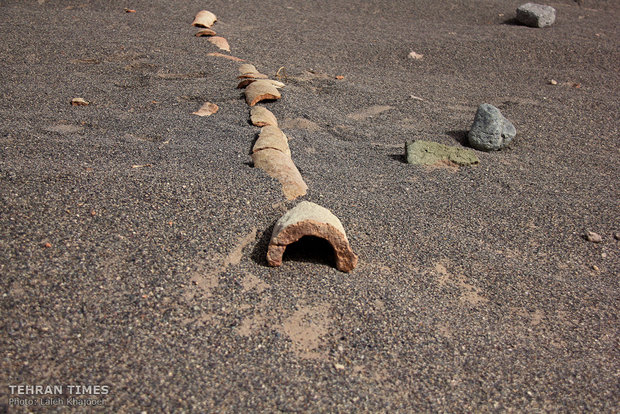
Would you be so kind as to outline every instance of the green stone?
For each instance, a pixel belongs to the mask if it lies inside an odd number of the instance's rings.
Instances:
[[[418,140],[406,143],[406,158],[408,163],[422,165],[431,165],[448,161],[458,165],[474,165],[479,163],[479,159],[473,150],[449,146],[433,142]]]

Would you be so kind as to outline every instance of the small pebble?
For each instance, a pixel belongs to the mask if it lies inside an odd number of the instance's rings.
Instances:
[[[615,239],[620,241],[620,232],[616,232],[615,231],[614,236]]]
[[[588,241],[595,243],[601,243],[602,241],[602,237],[598,234],[594,232],[590,231],[589,230],[586,236]]]
[[[557,85],[558,82],[556,80],[552,79],[548,82],[552,85]]]
[[[598,266],[594,265],[592,267],[593,270],[598,271],[600,270]]]
[[[345,366],[341,364],[337,363],[333,365],[335,366],[334,367],[339,370],[344,370],[345,368]]]

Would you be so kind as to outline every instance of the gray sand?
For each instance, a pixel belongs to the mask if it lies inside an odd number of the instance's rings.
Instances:
[[[612,412],[618,405],[618,312],[620,252],[612,233],[620,230],[619,192],[619,7],[616,1],[554,1],[559,16],[552,27],[542,30],[514,24],[515,10],[523,1],[259,1],[5,1],[0,3],[0,268],[2,291],[0,408],[12,411],[9,385],[109,385],[102,412],[426,412],[519,411]],[[238,63],[206,54],[220,51],[189,26],[196,12],[206,7],[220,18],[213,28],[231,44],[231,53],[272,77],[283,66],[287,77],[280,101],[265,104],[286,128],[292,155],[310,190],[305,198],[326,207],[341,219],[360,264],[350,275],[335,270],[328,246],[314,241],[291,247],[281,268],[268,268],[265,256],[272,225],[296,202],[285,202],[279,183],[249,165],[249,152],[259,130],[249,124],[249,110],[236,83]],[[462,146],[479,103],[496,105],[518,130],[510,148],[494,153],[478,152],[480,165],[455,169],[406,165],[402,144],[417,139]],[[192,115],[207,100],[221,108],[210,118]],[[585,241],[587,230],[603,235],[602,244]],[[91,105],[75,108],[68,103],[78,96]],[[424,56],[417,61],[407,56],[412,50]]]

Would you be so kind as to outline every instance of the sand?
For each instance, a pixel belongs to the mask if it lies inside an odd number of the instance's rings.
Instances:
[[[618,312],[620,252],[613,234],[619,230],[619,7],[616,1],[554,1],[556,24],[540,30],[513,23],[519,1],[254,1],[118,2],[78,0],[56,1],[4,1],[0,6],[0,230],[0,265],[3,321],[0,406],[13,412],[9,385],[65,385],[73,385],[109,385],[109,394],[85,396],[105,400],[104,412],[436,412],[524,411],[611,412],[618,406]],[[279,183],[251,165],[250,149],[260,130],[249,123],[249,108],[237,86],[238,62],[211,54],[217,52],[243,59],[261,72],[287,83],[280,100],[263,104],[283,123],[294,161],[310,189],[303,198],[326,207],[340,219],[360,263],[350,275],[335,270],[329,246],[315,240],[290,247],[280,268],[268,268],[265,256],[273,224],[296,203],[285,200]],[[484,102],[497,106],[515,126],[518,134],[507,149],[490,153],[476,151],[481,164],[471,167],[425,167],[405,164],[404,142],[419,139],[463,147],[477,107]],[[220,51],[190,25],[196,13],[206,7],[219,18],[212,28],[230,44],[231,53]],[[217,104],[220,111],[206,118],[192,115],[205,101]],[[602,235],[601,244],[586,241],[588,230]],[[88,101],[88,106],[71,106],[76,96]]]

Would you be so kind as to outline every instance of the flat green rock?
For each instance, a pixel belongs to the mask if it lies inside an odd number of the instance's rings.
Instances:
[[[411,164],[426,165],[432,165],[447,161],[459,165],[474,165],[480,162],[474,151],[458,147],[447,146],[442,144],[420,140],[417,141],[407,142],[405,146],[407,162]]]

